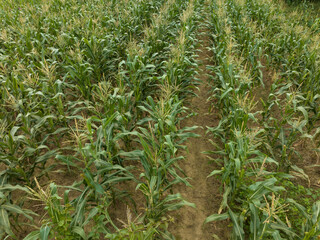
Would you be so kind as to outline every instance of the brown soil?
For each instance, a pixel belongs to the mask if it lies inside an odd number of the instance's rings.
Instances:
[[[198,96],[191,99],[188,107],[199,114],[186,120],[183,124],[185,126],[200,126],[195,132],[202,137],[189,139],[186,144],[189,151],[185,155],[186,159],[182,167],[186,174],[190,179],[189,181],[192,187],[188,187],[184,185],[179,185],[174,191],[180,192],[184,198],[188,201],[196,204],[196,208],[186,207],[174,214],[175,222],[171,227],[171,231],[178,240],[202,240],[211,239],[214,234],[225,240],[228,239],[228,231],[226,222],[217,222],[204,224],[205,219],[212,214],[217,213],[222,199],[222,195],[219,189],[221,185],[219,181],[214,177],[206,178],[217,166],[209,162],[207,156],[202,152],[214,149],[206,136],[206,126],[212,127],[218,125],[219,121],[219,114],[214,112],[209,113],[210,108],[210,104],[207,100],[210,95],[210,86],[208,82],[208,76],[209,72],[205,66],[210,64],[210,51],[206,50],[209,45],[209,40],[205,33],[205,29],[203,29],[200,34],[199,38],[202,43],[199,48],[200,51],[198,59],[201,64],[198,78],[202,81],[199,87]]]
[[[290,172],[292,175],[297,177],[293,181],[305,187],[310,187],[314,189],[319,189],[320,185],[320,157],[319,153],[313,150],[317,148],[315,143],[308,139],[303,139],[294,144],[294,149],[299,152],[302,157],[302,159],[295,155],[294,154],[292,162],[296,165],[303,170],[308,177],[308,180],[302,175],[293,171]]]

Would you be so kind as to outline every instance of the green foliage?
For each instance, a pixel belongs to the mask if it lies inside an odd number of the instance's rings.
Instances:
[[[23,209],[17,204],[12,201],[12,192],[15,191],[19,190],[20,192],[27,193],[29,192],[27,188],[18,185],[14,185],[14,186],[8,183],[8,181],[7,177],[3,174],[1,174],[0,177],[0,237],[4,239],[8,236],[14,237],[15,235],[12,230],[12,225],[10,222],[10,217],[20,214],[31,220],[32,220],[32,216],[30,216],[35,214],[31,211]],[[16,220],[14,225],[17,223]]]
[[[244,2],[229,0],[211,3],[211,14],[208,23],[212,45],[211,50],[214,54],[213,59],[215,66],[209,66],[213,76],[212,97],[208,98],[218,104],[221,118],[218,126],[207,128],[213,138],[212,143],[215,149],[207,154],[218,154],[219,158],[211,159],[222,167],[213,171],[208,177],[217,175],[223,183],[223,198],[219,212],[208,217],[205,222],[230,219],[232,226],[231,239],[315,239],[318,235],[318,202],[314,203],[307,197],[301,197],[303,190],[299,188],[292,188],[289,173],[302,176],[309,180],[303,169],[296,166],[296,161],[303,157],[296,148],[297,144],[306,138],[315,146],[318,130],[314,123],[320,119],[314,105],[317,100],[318,85],[312,81],[319,76],[317,55],[318,50],[306,36],[301,36],[293,30],[295,25],[284,19],[284,15],[279,8],[274,8],[270,2],[250,0]],[[261,98],[261,106],[254,104],[256,95]],[[261,89],[269,95],[260,95]],[[282,29],[290,29],[290,34]],[[295,198],[299,203],[289,198]],[[273,76],[268,71],[272,71]]]
[[[184,1],[180,0],[164,1],[114,1],[40,0],[36,1],[0,1],[0,107],[0,165],[5,186],[10,183],[12,188],[3,189],[0,206],[2,217],[1,237],[8,235],[14,237],[11,222],[21,214],[31,219],[29,212],[16,205],[17,200],[11,198],[11,191],[18,189],[32,193],[33,197],[29,202],[42,201],[45,215],[41,221],[29,225],[38,229],[30,233],[25,239],[100,239],[104,237],[110,239],[137,239],[174,238],[167,230],[170,221],[163,218],[167,213],[186,205],[195,206],[182,198],[180,194],[173,192],[173,186],[178,183],[189,184],[178,162],[184,159],[178,151],[187,147],[183,144],[186,139],[195,136],[192,132],[196,127],[179,128],[180,123],[189,112],[183,105],[183,98],[193,93],[197,64],[195,60],[196,32],[203,1]],[[119,200],[135,209],[135,196],[130,195],[135,186],[147,199],[142,204],[144,208],[139,219],[121,228],[114,223],[109,209]],[[60,186],[55,183],[58,173],[75,173],[76,178]],[[43,187],[48,180],[49,186]],[[64,197],[60,196],[63,190]]]

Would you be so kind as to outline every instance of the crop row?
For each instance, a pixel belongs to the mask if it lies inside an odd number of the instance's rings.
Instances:
[[[312,42],[297,34],[288,22],[279,21],[281,12],[271,7],[270,3],[252,0],[242,1],[227,0],[212,4],[211,15],[208,23],[211,30],[212,47],[214,66],[209,68],[214,72],[212,99],[222,115],[218,126],[207,129],[214,138],[213,142],[215,150],[208,153],[217,154],[221,157],[215,160],[222,168],[214,171],[209,176],[218,175],[223,182],[223,199],[219,212],[208,217],[206,222],[230,219],[232,223],[232,239],[316,239],[320,229],[319,202],[303,207],[299,202],[299,198],[292,199],[286,195],[288,182],[292,182],[293,175],[299,175],[308,180],[308,176],[298,166],[300,161],[310,161],[298,152],[297,146],[307,138],[311,145],[306,151],[313,152],[319,145],[318,139],[319,129],[319,94],[318,83],[319,73],[318,48],[312,48]],[[283,31],[290,28],[290,33]]]
[[[189,185],[178,163],[184,158],[178,154],[178,150],[185,147],[182,143],[188,138],[196,135],[190,132],[196,127],[179,128],[179,123],[189,111],[183,104],[184,98],[192,93],[197,65],[195,58],[195,35],[200,17],[201,1],[97,1],[51,0],[53,1],[9,2],[1,5],[0,72],[1,97],[0,124],[0,161],[1,165],[0,182],[0,237],[22,239],[24,230],[29,234],[24,239],[99,239],[103,237],[110,239],[137,239],[174,238],[167,230],[170,218],[166,218],[166,213],[186,205],[194,206],[172,191],[172,186],[180,182]],[[127,223],[118,224],[110,213],[114,203],[120,200],[128,204]],[[53,174],[66,169],[76,177],[69,183],[58,185],[55,181],[64,182]],[[38,218],[34,208],[29,209],[24,206],[40,203],[43,207],[39,213],[41,218],[40,222],[32,221]],[[16,196],[15,192],[26,192],[30,199]],[[135,203],[138,193],[142,194],[144,201]],[[17,225],[23,221],[32,227]],[[143,207],[143,211],[135,209],[136,204]],[[131,191],[132,182],[136,190]]]

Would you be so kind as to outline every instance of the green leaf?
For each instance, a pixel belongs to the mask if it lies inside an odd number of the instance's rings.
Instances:
[[[317,201],[317,202],[313,204],[312,211],[312,223],[315,224],[318,222],[320,213],[320,201]],[[319,223],[318,224],[319,226]]]
[[[100,210],[96,207],[92,209],[88,215],[87,219],[85,221],[82,226],[84,226],[89,223],[89,222],[99,211]]]
[[[29,188],[18,186],[20,185],[16,185],[14,186],[10,184],[4,184],[4,185],[0,187],[0,191],[9,190],[13,191],[14,190],[19,190],[27,192],[31,192],[27,189]]]
[[[84,229],[78,226],[77,226],[73,228],[72,231],[82,237],[82,239],[86,240],[87,239]]]
[[[36,240],[40,239],[40,232],[38,231],[34,231],[30,233],[23,239],[26,240]]]
[[[0,206],[10,212],[19,213],[17,214],[22,214],[29,219],[32,220],[32,217],[28,215],[18,206],[7,203]]]
[[[67,166],[77,167],[78,166],[74,163],[73,159],[74,160],[80,161],[78,159],[72,156],[56,155],[56,159],[59,160],[64,163],[68,165]]]
[[[276,240],[283,240],[283,239],[280,235],[279,231],[274,231],[272,234],[273,239]]]
[[[228,213],[223,213],[225,214],[214,214],[206,218],[205,222],[204,223],[204,224],[214,221],[218,221],[225,220],[230,218]]]
[[[217,174],[220,174],[224,171],[222,170],[215,170],[211,172],[207,177],[207,178],[213,176]]]
[[[305,207],[301,205],[294,200],[290,198],[289,198],[285,201],[292,204],[293,204],[307,220],[311,220],[310,217],[306,211]]]
[[[15,126],[15,127],[12,128],[10,132],[10,134],[13,138],[15,134],[20,127]]]
[[[276,223],[271,223],[270,226],[272,229],[282,230],[281,231],[292,237],[298,237],[298,235],[292,231],[289,227],[285,225],[281,225]]]
[[[256,206],[252,203],[250,203],[249,206],[251,212],[251,216],[252,218],[250,222],[250,230],[252,234],[253,232],[253,239],[256,240],[258,239],[258,232],[260,224],[259,213],[259,212]]]
[[[309,121],[308,120],[308,114],[304,107],[300,106],[297,108],[297,109],[303,113],[305,120]]]
[[[235,233],[240,239],[240,240],[244,240],[244,231],[242,227],[240,226],[238,221],[239,219],[239,217],[233,213],[231,209],[229,209],[228,212],[231,220],[233,224],[233,228]]]
[[[50,228],[47,224],[46,226],[42,226],[40,230],[40,240],[48,240],[49,232],[50,234],[51,226]]]
[[[7,211],[5,209],[1,208],[0,209],[0,223],[4,229],[6,233],[12,236],[14,235],[11,230],[10,225],[9,217]]]

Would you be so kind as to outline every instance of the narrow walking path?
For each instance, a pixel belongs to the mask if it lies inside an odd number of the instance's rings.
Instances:
[[[201,43],[198,50],[200,50],[198,59],[201,65],[198,78],[202,81],[199,86],[198,97],[194,97],[190,102],[188,107],[199,114],[198,115],[188,119],[182,124],[185,126],[199,126],[195,133],[199,134],[202,137],[190,139],[186,143],[188,150],[185,161],[181,163],[183,169],[189,178],[192,188],[184,186],[178,186],[176,191],[181,193],[186,200],[196,204],[196,209],[189,207],[181,208],[175,215],[175,222],[172,231],[178,240],[200,240],[213,239],[211,235],[215,234],[224,239],[225,234],[223,229],[227,229],[220,222],[203,225],[206,218],[210,215],[217,212],[221,202],[221,195],[219,191],[220,184],[218,180],[213,177],[206,178],[215,167],[212,163],[209,163],[207,156],[201,152],[205,151],[212,150],[212,146],[208,140],[206,134],[206,126],[217,126],[219,122],[219,116],[213,112],[209,114],[210,104],[207,100],[210,95],[211,88],[208,84],[208,76],[209,72],[205,67],[210,64],[210,51],[206,49],[210,43],[209,39],[206,33],[207,29],[202,29],[199,34],[199,39]]]

